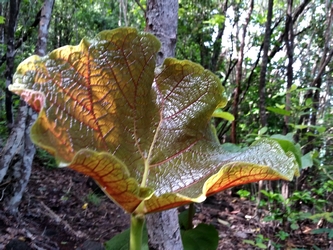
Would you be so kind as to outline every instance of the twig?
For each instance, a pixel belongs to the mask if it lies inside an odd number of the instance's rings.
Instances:
[[[64,225],[65,230],[69,231],[70,233],[78,238],[85,238],[88,236],[84,233],[79,231],[80,232],[77,232],[74,230],[72,228],[68,223],[56,214],[47,206],[41,201],[42,202],[40,202],[44,209],[45,209],[45,213],[52,219],[57,223]]]
[[[135,1],[143,12],[144,12],[145,17],[146,16],[146,12],[145,8],[141,5],[140,0],[135,0]]]

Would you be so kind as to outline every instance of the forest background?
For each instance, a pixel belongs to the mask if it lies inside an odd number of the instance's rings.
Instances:
[[[263,207],[269,207],[271,212],[265,219],[275,221],[283,226],[284,233],[279,236],[285,240],[302,227],[302,222],[311,221],[317,227],[315,232],[325,236],[328,242],[333,238],[333,230],[331,226],[333,221],[332,205],[333,177],[333,117],[332,58],[333,54],[332,37],[333,6],[332,1],[276,1],[260,1],[180,0],[176,52],[176,58],[192,60],[215,73],[221,80],[221,84],[225,87],[228,104],[224,110],[233,114],[235,121],[218,119],[214,120],[218,137],[221,143],[231,143],[246,146],[259,138],[278,134],[292,138],[303,153],[300,178],[290,183],[281,181],[253,184],[242,187],[238,192],[240,196],[249,199]],[[19,98],[10,94],[6,88],[10,84],[15,67],[23,60],[36,52],[36,46],[39,35],[38,26],[42,16],[43,1],[22,0],[10,1],[2,0],[0,4],[0,71],[3,77],[0,78],[0,148],[4,146],[11,132],[15,127],[15,117],[19,112]],[[51,2],[53,7],[49,26],[46,52],[62,46],[78,44],[83,37],[93,38],[100,31],[128,25],[144,31],[146,24],[145,14],[147,1],[130,1],[126,0],[112,1],[99,0],[95,1],[85,0],[72,1],[59,0]],[[2,191],[6,183],[5,179],[0,178]],[[17,7],[15,13],[10,11],[13,4]],[[38,156],[46,154],[38,151]],[[251,242],[257,245],[260,240]],[[3,161],[5,150],[1,155]]]

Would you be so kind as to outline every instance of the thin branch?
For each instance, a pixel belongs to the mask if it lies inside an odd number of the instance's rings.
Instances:
[[[143,12],[144,12],[144,16],[146,16],[146,10],[145,9],[140,2],[140,0],[135,0],[135,1]]]

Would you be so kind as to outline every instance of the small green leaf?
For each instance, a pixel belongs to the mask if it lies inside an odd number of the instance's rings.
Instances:
[[[268,129],[266,126],[262,128],[258,131],[258,135],[260,136],[266,133]]]
[[[289,90],[289,92],[292,92],[297,89],[297,85],[296,84],[292,84],[292,85]]]
[[[291,115],[291,112],[284,109],[282,109],[275,107],[268,107],[266,108],[267,110],[280,115],[289,116]]]
[[[318,229],[313,229],[311,232],[311,234],[319,234],[328,233],[328,238],[331,239],[333,238],[333,229],[327,228],[320,228]]]
[[[256,246],[261,249],[267,249],[267,246],[264,244],[260,242],[256,243]]]
[[[322,126],[314,126],[316,130],[320,133],[324,133],[326,131],[326,127]]]
[[[255,246],[256,245],[254,241],[252,240],[243,240],[243,243],[248,244]]]
[[[312,152],[310,152],[301,157],[301,163],[302,161],[301,168],[304,169],[305,169],[309,167],[313,166]]]
[[[193,229],[184,231],[183,229],[181,232],[181,236],[183,244],[184,250],[216,250],[218,245],[219,238],[218,236],[218,232],[215,228],[214,226],[205,224],[199,224],[198,226]]]
[[[312,104],[312,99],[311,98],[307,98],[305,104],[307,106],[313,105]]]
[[[191,210],[189,209],[184,210],[186,211],[181,212],[178,216],[180,228],[185,230],[189,230],[192,228],[188,228],[191,223],[189,221],[190,218],[193,218],[195,211],[195,209]],[[191,211],[192,213],[192,214],[190,217],[189,214]]]
[[[221,25],[223,24],[225,20],[225,16],[219,14],[215,14],[212,18],[208,20],[203,22],[203,23],[212,25],[213,26],[217,25]]]
[[[5,18],[4,16],[0,16],[0,24],[4,24],[6,19]]]
[[[310,127],[308,125],[294,125],[293,127],[296,129],[302,129],[300,130]]]
[[[222,110],[218,109],[217,110],[216,109],[212,115],[212,117],[215,117],[224,119],[230,121],[234,121],[235,118],[234,117],[231,113],[227,112],[223,112]]]
[[[290,226],[292,230],[296,230],[300,228],[299,227],[297,223],[292,223]]]
[[[285,104],[280,104],[276,103],[275,106],[280,109],[285,109]]]
[[[290,136],[291,136],[291,134],[285,135],[275,134],[277,135],[272,135],[270,138],[274,140],[279,143],[279,144],[284,151],[285,152],[292,152],[294,155],[297,162],[300,168],[302,166],[302,162],[301,157],[302,159],[302,154],[301,149],[299,144],[295,144]]]

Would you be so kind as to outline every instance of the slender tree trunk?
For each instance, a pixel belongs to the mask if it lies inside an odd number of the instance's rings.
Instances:
[[[293,25],[292,12],[293,0],[288,0],[287,3],[286,17],[285,32],[285,43],[286,45],[288,62],[287,67],[287,89],[285,109],[288,111],[292,108],[290,106],[291,104],[291,98],[290,89],[292,85],[293,81],[293,66],[294,58],[293,60],[294,46],[294,40]],[[286,200],[289,196],[289,186],[288,182],[284,181],[282,181],[281,194]],[[284,116],[284,124],[283,133],[286,134],[288,133],[289,116]]]
[[[249,7],[246,19],[244,24],[243,25],[241,42],[239,52],[238,59],[236,67],[236,87],[234,92],[233,109],[233,114],[235,118],[231,126],[231,142],[233,143],[237,143],[237,130],[238,110],[239,102],[241,91],[241,87],[243,71],[242,70],[244,56],[245,40],[248,25],[250,21],[250,18],[252,14],[254,4],[254,0],[250,0]]]
[[[213,45],[213,52],[211,60],[211,70],[212,72],[216,72],[219,68],[219,62],[221,50],[222,42],[222,38],[225,28],[225,22],[223,22],[223,23],[219,25],[218,33],[217,34],[216,39]],[[220,7],[222,11],[221,15],[225,16],[228,8],[228,0],[225,0],[224,4]]]
[[[285,34],[285,43],[286,45],[288,62],[287,67],[287,85],[286,104],[285,109],[289,111],[291,107],[290,108],[291,102],[291,95],[289,91],[292,85],[293,81],[293,64],[294,42],[293,24],[292,15],[292,10],[293,0],[288,0],[287,7],[286,17]],[[284,119],[284,134],[287,134],[288,132],[289,116],[285,116]]]
[[[12,83],[12,78],[14,69],[15,47],[14,48],[15,33],[17,18],[19,11],[20,4],[21,0],[11,0],[10,3],[9,12],[9,16],[7,24],[7,45],[6,62],[7,62],[5,75],[6,83],[6,102],[5,100],[7,125],[9,129],[10,130],[11,130],[13,125],[12,102],[12,93],[8,90],[8,86]]]
[[[157,65],[162,64],[165,58],[175,56],[175,50],[178,19],[178,0],[147,0],[146,23],[146,31],[153,33],[161,42],[162,45],[160,50],[157,55]],[[178,220],[178,214],[177,209],[173,209],[154,214],[147,215],[147,224],[149,239],[149,249],[164,250],[169,250],[171,249],[176,250],[183,249],[180,234],[180,230]]]
[[[305,124],[316,125],[317,119],[317,114],[319,107],[320,90],[322,83],[323,74],[325,73],[325,69],[327,65],[331,62],[333,55],[333,48],[331,42],[332,31],[333,21],[333,5],[327,0],[326,3],[327,16],[326,21],[325,40],[324,47],[319,65],[315,66],[316,71],[316,75],[310,86],[315,88],[315,90],[309,89],[302,99],[307,100],[309,97],[312,101],[312,106],[311,110],[306,110],[308,112],[300,117],[299,124]],[[296,188],[297,190],[301,189],[306,179],[306,176],[310,175],[313,170],[312,168],[302,169]],[[314,149],[314,144],[315,136],[308,136],[306,145],[303,149],[303,154],[306,154],[310,152]],[[313,134],[312,128],[309,128],[305,131],[298,131],[296,137],[298,141],[299,133],[306,132],[312,132]],[[311,112],[311,114],[308,113]]]
[[[268,3],[267,14],[267,18],[265,28],[265,32],[263,46],[263,53],[260,73],[259,82],[259,112],[261,128],[267,126],[266,103],[266,79],[268,60],[268,53],[270,45],[271,35],[272,14],[273,12],[273,0],[269,0]],[[258,189],[257,204],[259,205],[261,198],[262,194],[261,191],[263,187],[264,182],[261,180],[258,184]]]
[[[21,101],[17,120],[8,140],[2,152],[1,153],[2,157],[0,160],[0,182],[2,182],[5,175],[9,176],[9,182],[10,184],[8,196],[5,197],[4,202],[4,209],[13,214],[17,213],[19,204],[22,198],[25,189],[28,183],[30,176],[32,163],[36,150],[30,138],[30,129],[33,123],[35,122],[37,115],[25,102]],[[46,53],[48,31],[54,0],[45,0],[41,15],[38,38],[36,49],[36,53],[41,56],[45,55]]]
[[[39,32],[35,52],[37,55],[42,56],[46,55],[47,51],[48,32],[50,24],[52,11],[53,9],[54,4],[54,0],[45,0],[41,15],[39,26]]]
[[[259,82],[259,106],[260,122],[262,127],[264,127],[267,125],[266,104],[266,76],[268,61],[268,54],[270,42],[271,34],[272,13],[273,11],[273,0],[269,0],[268,3],[267,21],[266,22],[265,33],[263,47],[263,54],[261,68]]]
[[[24,42],[28,40],[33,32],[34,30],[33,28],[37,27],[40,21],[41,11],[41,9],[37,14],[34,21],[29,27],[27,30],[15,44],[15,51],[21,47]],[[4,54],[0,59],[0,67],[6,60],[6,54]]]

